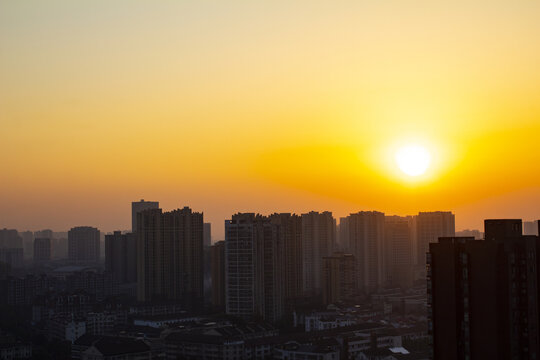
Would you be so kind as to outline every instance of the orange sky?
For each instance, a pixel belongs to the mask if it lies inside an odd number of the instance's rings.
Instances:
[[[540,2],[481,1],[469,2],[390,1],[364,2],[279,1],[250,3],[243,1],[97,1],[85,4],[71,1],[0,1],[0,227],[63,230],[76,225],[94,225],[106,231],[130,228],[130,202],[137,199],[159,200],[166,210],[187,205],[205,213],[206,219],[213,222],[215,238],[223,236],[222,221],[236,211],[288,211],[331,210],[338,216],[361,210],[379,210],[391,214],[408,214],[423,210],[454,210],[458,228],[481,228],[484,217],[540,218],[540,65]],[[392,157],[397,147],[410,143],[424,145],[432,154],[432,166],[420,180],[401,175]]]

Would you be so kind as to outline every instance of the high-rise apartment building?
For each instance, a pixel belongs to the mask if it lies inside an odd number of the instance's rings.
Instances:
[[[285,313],[285,293],[287,285],[285,270],[284,240],[288,232],[295,232],[291,228],[282,230],[287,225],[286,214],[276,214],[268,217],[251,213],[233,215],[232,219],[226,221],[225,245],[226,271],[226,313],[245,318],[259,317],[269,321],[274,322],[282,319]],[[294,279],[290,279],[289,284],[293,283]]]
[[[91,227],[83,226],[81,227],[73,227],[68,233],[68,256],[70,261],[77,263],[97,263],[100,259],[100,232],[97,228]]]
[[[540,240],[538,236],[522,236],[521,220],[485,220],[485,240],[476,240],[472,238],[440,238],[438,243],[431,243],[427,259],[428,299],[429,328],[433,346],[432,358],[444,360],[449,359],[534,359],[539,357],[540,346],[539,341],[540,318],[538,305],[540,277],[538,270],[540,263]]]
[[[123,234],[119,231],[115,231],[113,234],[105,235],[105,265],[106,271],[110,272],[119,284],[134,283],[137,281],[137,241],[135,235],[132,233]]]
[[[323,304],[327,305],[342,302],[349,302],[354,301],[357,289],[357,264],[354,255],[342,253],[334,253],[333,256],[323,258]]]
[[[339,227],[338,228],[336,234],[336,240],[339,244],[339,248],[344,251],[346,252],[350,250],[349,239],[349,232],[348,217],[340,217]]]
[[[394,287],[408,288],[412,286],[414,280],[413,275],[413,251],[412,228],[412,217],[385,216],[384,235],[385,238],[384,245],[385,282],[387,286]]]
[[[320,294],[322,289],[322,259],[332,254],[335,244],[335,221],[330,211],[320,213],[313,211],[302,215],[302,244],[303,260],[303,289],[306,294]]]
[[[303,265],[302,236],[302,217],[296,214],[284,213],[276,213],[269,216],[271,223],[278,226],[279,236],[279,243],[280,247],[278,253],[281,254],[283,271],[282,274],[283,290],[282,295],[286,302],[303,296]]]
[[[25,258],[33,258],[34,240],[34,232],[30,231],[19,232],[20,237],[22,238],[22,242],[24,251],[23,250]]]
[[[34,238],[47,238],[52,239],[54,238],[54,234],[52,230],[48,229],[44,229],[44,230],[35,231],[34,234]]]
[[[211,223],[204,223],[203,226],[203,243],[205,247],[207,247],[211,246]]]
[[[211,252],[210,256],[211,266],[212,295],[212,304],[215,308],[220,309],[225,309],[225,241],[220,241],[211,246]]]
[[[159,207],[159,202],[150,201],[146,201],[142,199],[143,200],[141,200],[137,202],[132,202],[132,233],[136,232],[137,226],[137,214],[142,211],[149,209],[158,209]]]
[[[20,268],[24,266],[23,253],[23,248],[0,248],[0,268],[2,268],[6,263],[10,269]]]
[[[149,302],[174,300],[190,309],[203,305],[204,287],[203,246],[203,213],[194,212],[187,207],[164,213],[161,209],[151,209],[142,211],[137,214],[137,296],[139,301]]]
[[[437,211],[435,212],[420,212],[416,217],[416,247],[417,251],[416,256],[416,264],[424,268],[426,255],[429,249],[429,243],[436,243],[439,237],[455,237],[455,218],[454,214],[450,212]]]
[[[34,242],[33,253],[33,258],[35,263],[47,262],[51,260],[51,238],[35,238]]]
[[[0,229],[0,248],[23,248],[22,239],[19,235],[17,230],[13,229],[9,229],[3,228],[5,229]]]
[[[357,263],[357,275],[359,290],[369,293],[377,290],[384,286],[386,279],[384,261],[385,252],[384,245],[385,237],[384,233],[385,227],[385,217],[384,213],[373,211],[365,212],[364,211],[348,215],[348,222],[349,244],[351,253],[355,256]]]

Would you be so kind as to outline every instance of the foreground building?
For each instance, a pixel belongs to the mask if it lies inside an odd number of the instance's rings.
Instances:
[[[442,360],[451,359],[534,359],[540,356],[540,346],[539,339],[540,319],[538,303],[540,287],[540,239],[536,236],[523,236],[521,220],[485,220],[485,240],[476,240],[471,237],[444,237],[439,239],[438,243],[432,243],[427,258],[428,299],[430,328],[433,346],[433,358]]]

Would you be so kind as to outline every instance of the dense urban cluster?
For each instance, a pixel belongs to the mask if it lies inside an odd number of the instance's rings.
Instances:
[[[455,231],[455,216],[450,212],[423,212],[410,216],[391,216],[375,211],[361,211],[336,220],[331,212],[255,214],[238,212],[225,222],[225,240],[212,242],[210,223],[205,223],[203,214],[186,207],[165,213],[156,202],[140,201],[132,203],[132,230],[104,234],[94,227],[76,226],[67,232],[0,230],[0,359],[48,358],[53,359],[343,359],[382,360],[419,359],[535,358],[540,354],[538,296],[540,290],[538,222],[515,220],[485,220],[485,233],[478,230]]]

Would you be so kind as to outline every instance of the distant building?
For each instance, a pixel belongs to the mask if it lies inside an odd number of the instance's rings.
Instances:
[[[323,212],[321,213],[313,211],[302,215],[302,247],[303,257],[302,261],[303,265],[303,289],[306,294],[320,294],[322,289],[322,261],[323,257],[331,255],[334,249],[335,243],[335,221],[331,212]]]
[[[31,231],[25,231],[18,234],[21,236],[23,245],[24,253],[25,258],[31,259],[33,258],[34,240],[34,233]]]
[[[480,240],[484,239],[484,233],[479,230],[473,230],[465,229],[467,230],[456,231],[455,234],[456,237],[473,237],[478,240]]]
[[[416,264],[423,268],[425,264],[426,253],[429,251],[429,243],[436,243],[439,237],[455,237],[455,218],[454,214],[450,212],[437,211],[435,212],[420,212],[416,217],[416,247],[417,251],[416,256]]]
[[[158,209],[159,207],[159,202],[149,201],[140,200],[139,202],[132,202],[132,233],[136,232],[137,228],[137,214],[144,210],[151,209]]]
[[[105,269],[113,275],[120,284],[137,282],[137,241],[134,233],[123,234],[119,231],[115,231],[112,235],[105,235]]]
[[[44,229],[46,230],[35,231],[34,234],[34,238],[47,238],[52,239],[54,238],[54,234],[52,230],[48,229]]]
[[[351,254],[337,253],[332,256],[323,258],[323,304],[327,305],[342,302],[353,301],[355,297],[357,288],[357,266],[355,257]]]
[[[139,301],[148,302],[175,300],[187,307],[197,307],[203,305],[204,287],[203,248],[203,213],[194,212],[187,207],[169,212],[164,212],[160,209],[150,209],[137,213],[137,282],[138,286],[137,295]]]
[[[24,265],[23,252],[23,248],[0,248],[0,264],[7,264],[11,269],[22,268]]]
[[[211,246],[211,270],[212,292],[212,305],[219,309],[225,309],[225,241],[220,241]]]
[[[36,238],[34,241],[34,245],[33,258],[35,263],[47,262],[51,260],[51,238]]]
[[[339,244],[341,250],[345,252],[346,252],[350,251],[349,236],[349,232],[348,217],[340,217],[339,228],[338,226],[337,235],[337,241]]]
[[[211,223],[204,223],[203,226],[203,243],[205,247],[211,246]]]
[[[282,290],[282,295],[287,304],[290,300],[302,297],[304,295],[303,288],[304,271],[303,264],[303,244],[302,228],[303,221],[301,216],[295,214],[285,213],[277,213],[269,216],[271,223],[277,226],[277,230],[280,238],[278,245],[278,254],[281,258],[281,262],[279,266],[283,267],[282,278],[283,289]],[[292,309],[287,306],[287,311],[292,313]]]
[[[100,231],[96,228],[84,226],[86,227],[73,227],[68,233],[68,250],[69,260],[76,263],[98,263],[100,259]]]
[[[432,358],[443,360],[450,359],[531,359],[538,358],[540,354],[539,332],[540,322],[538,303],[540,276],[538,270],[540,255],[540,239],[536,236],[523,236],[521,220],[515,219],[485,220],[485,240],[477,240],[473,238],[443,237],[436,243],[430,244],[430,251],[427,257],[428,281],[429,326],[433,347]]]
[[[18,248],[23,248],[22,238],[19,235],[17,230],[13,229],[9,229],[3,228],[5,229],[0,229],[0,249],[3,248],[11,248],[9,249]]]
[[[386,277],[385,282],[388,287],[397,287],[408,288],[412,286],[414,281],[413,264],[413,248],[412,217],[389,216],[385,216],[384,229],[384,255],[385,273]]]
[[[250,213],[240,213],[232,216],[231,220],[226,220],[225,245],[225,254],[226,312],[231,315],[246,318],[261,318],[271,322],[283,320],[287,315],[292,314],[292,309],[288,300],[303,296],[303,276],[302,260],[304,255],[302,251],[302,229],[304,222],[300,216],[287,213],[274,214],[267,216]],[[320,263],[322,267],[322,258]]]
[[[539,235],[538,231],[539,229],[539,224],[538,220],[534,220],[536,221],[527,221],[523,222],[523,235]]]
[[[271,321],[281,318],[283,311],[282,283],[280,282],[282,269],[278,264],[277,244],[279,237],[277,226],[272,224],[267,217],[251,213],[235,214],[231,220],[225,220],[225,227],[226,287],[226,313],[232,315],[244,318],[259,317]]]
[[[357,263],[357,275],[359,290],[369,293],[373,292],[385,285],[386,278],[384,265],[385,217],[384,213],[373,211],[364,211],[348,215],[348,223],[349,245],[351,253],[355,256]]]

